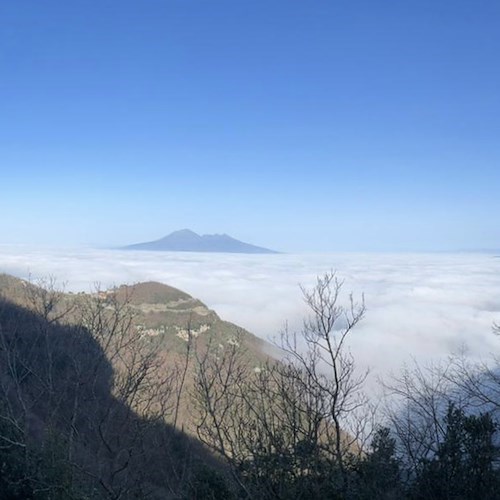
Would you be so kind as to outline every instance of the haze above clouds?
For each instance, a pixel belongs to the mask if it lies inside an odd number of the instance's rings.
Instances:
[[[492,335],[492,322],[500,320],[500,258],[485,254],[321,254],[248,256],[224,254],[162,253],[86,249],[81,250],[53,250],[0,245],[0,270],[23,278],[55,276],[70,291],[89,291],[98,282],[104,287],[127,283],[155,280],[177,287],[200,299],[225,319],[233,322],[264,338],[276,335],[287,321],[291,329],[299,329],[306,311],[298,284],[311,287],[317,276],[333,268],[344,281],[345,299],[351,290],[358,299],[364,293],[368,310],[366,318],[351,336],[350,345],[360,367],[371,367],[374,374],[383,374],[398,368],[413,357],[420,361],[441,359],[467,344],[471,357],[482,358],[500,350],[500,339]]]

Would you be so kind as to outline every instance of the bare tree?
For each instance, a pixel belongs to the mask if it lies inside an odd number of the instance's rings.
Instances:
[[[405,367],[399,375],[394,375],[390,380],[383,383],[386,393],[385,411],[389,426],[396,438],[396,448],[403,469],[407,474],[406,480],[410,481],[414,479],[416,473],[423,462],[435,456],[446,433],[446,417],[450,399],[452,395],[452,388],[449,380],[450,364],[437,364],[421,367],[416,362],[410,367]]]
[[[485,412],[498,415],[500,411],[500,373],[498,369],[500,359],[494,356],[488,361],[471,361],[465,348],[450,356],[446,362],[431,364],[424,368],[415,363],[413,367],[404,369],[399,376],[394,376],[391,381],[383,383],[389,394],[388,413],[391,426],[398,438],[397,442],[407,470],[412,473],[422,462],[435,456],[446,432],[446,417],[450,403],[457,410],[476,415],[481,412]],[[497,334],[500,326],[494,323],[493,332]]]
[[[76,322],[83,327],[100,347],[100,355],[95,357],[83,374],[76,366],[80,376],[79,383],[92,390],[92,396],[99,397],[96,392],[102,384],[102,371],[111,365],[112,370],[109,374],[109,390],[113,397],[102,399],[92,413],[86,411],[87,428],[91,431],[98,446],[96,453],[102,457],[102,468],[95,474],[110,498],[119,498],[132,489],[142,488],[143,479],[140,474],[134,477],[129,470],[138,470],[137,465],[146,460],[147,435],[152,423],[162,423],[172,410],[172,373],[164,371],[158,355],[158,346],[140,337],[134,325],[135,312],[130,306],[130,294],[118,298],[113,292],[104,293],[98,289],[93,295],[82,297],[78,307],[79,316]],[[75,390],[75,402],[71,420],[82,417],[77,405],[78,394]]]
[[[335,474],[335,486],[341,493],[348,489],[348,475],[346,464],[352,454],[359,449],[362,428],[367,421],[365,413],[361,419],[357,417],[366,401],[361,390],[367,373],[358,373],[347,345],[347,337],[365,314],[364,300],[357,304],[351,295],[346,306],[340,303],[343,283],[331,271],[318,279],[315,287],[310,291],[302,289],[305,301],[311,312],[300,333],[284,331],[277,343],[283,355],[279,361],[271,360],[259,367],[250,366],[244,354],[236,346],[210,346],[197,360],[198,365],[195,392],[199,413],[198,434],[200,439],[226,459],[240,485],[245,488],[250,484],[257,485],[264,497],[283,498],[293,490],[295,498],[308,498],[312,493],[311,488],[320,488],[332,479],[330,475]]]
[[[334,437],[336,458],[342,472],[344,468],[344,456],[359,436],[358,431],[352,436],[353,440],[346,439],[346,432],[353,423],[349,418],[367,402],[362,393],[362,387],[368,372],[357,373],[354,360],[345,342],[355,326],[363,319],[365,312],[364,296],[358,305],[350,293],[347,307],[339,302],[344,281],[339,280],[333,271],[317,279],[316,287],[309,291],[302,288],[304,298],[312,314],[304,323],[302,334],[306,347],[305,353],[302,353],[295,333],[291,336],[286,332],[281,338],[281,347],[288,355],[291,362],[298,362],[298,366],[307,373],[317,392],[325,398],[328,411],[327,416],[334,423]]]

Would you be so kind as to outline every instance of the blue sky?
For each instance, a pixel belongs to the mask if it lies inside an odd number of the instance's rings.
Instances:
[[[443,250],[500,248],[500,29],[500,1],[374,1],[146,0],[96,1],[7,0],[0,3],[0,211],[0,242],[52,245],[117,245],[153,239],[185,226],[201,233],[225,232],[252,243],[288,251]]]

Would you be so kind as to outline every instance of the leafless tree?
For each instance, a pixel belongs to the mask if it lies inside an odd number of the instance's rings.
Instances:
[[[248,359],[237,345],[209,346],[197,359],[198,366],[195,393],[199,413],[198,432],[199,438],[227,460],[237,481],[245,489],[249,483],[241,477],[249,478],[279,499],[284,493],[281,489],[296,485],[295,498],[307,498],[311,491],[306,491],[306,480],[324,473],[325,463],[339,472],[337,481],[342,491],[348,487],[347,460],[360,447],[361,427],[367,422],[366,417],[355,418],[366,402],[361,390],[367,373],[358,373],[347,345],[348,336],[363,317],[365,312],[364,300],[357,304],[351,294],[346,307],[340,303],[343,283],[331,272],[318,279],[315,287],[310,291],[302,289],[305,301],[311,312],[300,333],[283,331],[277,344],[283,355],[279,360],[271,360],[260,366],[250,366]]]
[[[436,454],[446,432],[446,426],[445,419],[452,396],[452,386],[450,382],[449,375],[451,368],[449,362],[433,364],[423,367],[414,362],[412,366],[403,368],[399,375],[394,375],[387,381],[383,382],[386,393],[385,412],[389,426],[396,438],[396,443],[402,469],[406,471],[408,480],[412,479],[420,465],[426,460],[432,459]]]
[[[367,404],[362,388],[367,376],[367,372],[358,373],[352,356],[346,344],[347,339],[354,328],[364,317],[366,309],[363,296],[360,303],[355,302],[352,294],[350,294],[347,306],[340,303],[343,281],[339,280],[334,271],[317,278],[316,286],[311,290],[302,289],[305,301],[311,312],[310,317],[305,320],[300,338],[305,344],[305,349],[301,347],[296,333],[290,334],[287,330],[282,334],[280,346],[287,355],[287,359],[290,363],[295,364],[306,373],[315,393],[322,397],[327,411],[324,416],[333,423],[333,440],[337,462],[345,481],[344,461],[347,454],[361,437],[359,423],[365,419],[354,418],[357,411]]]

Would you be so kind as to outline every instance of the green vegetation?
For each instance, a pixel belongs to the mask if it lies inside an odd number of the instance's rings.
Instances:
[[[271,359],[263,353],[263,342],[221,319],[200,302],[175,289],[154,282],[88,294],[67,294],[57,291],[50,282],[38,287],[7,276],[0,276],[0,460],[0,498],[11,499],[231,499],[428,499],[500,499],[498,428],[496,413],[500,407],[499,377],[494,369],[472,365],[463,357],[454,358],[442,369],[405,371],[388,385],[394,402],[382,419],[363,394],[364,373],[359,373],[348,349],[348,339],[366,313],[363,300],[342,302],[342,283],[331,272],[320,278],[313,290],[302,290],[311,314],[300,333],[284,331],[275,347],[280,359]]]

